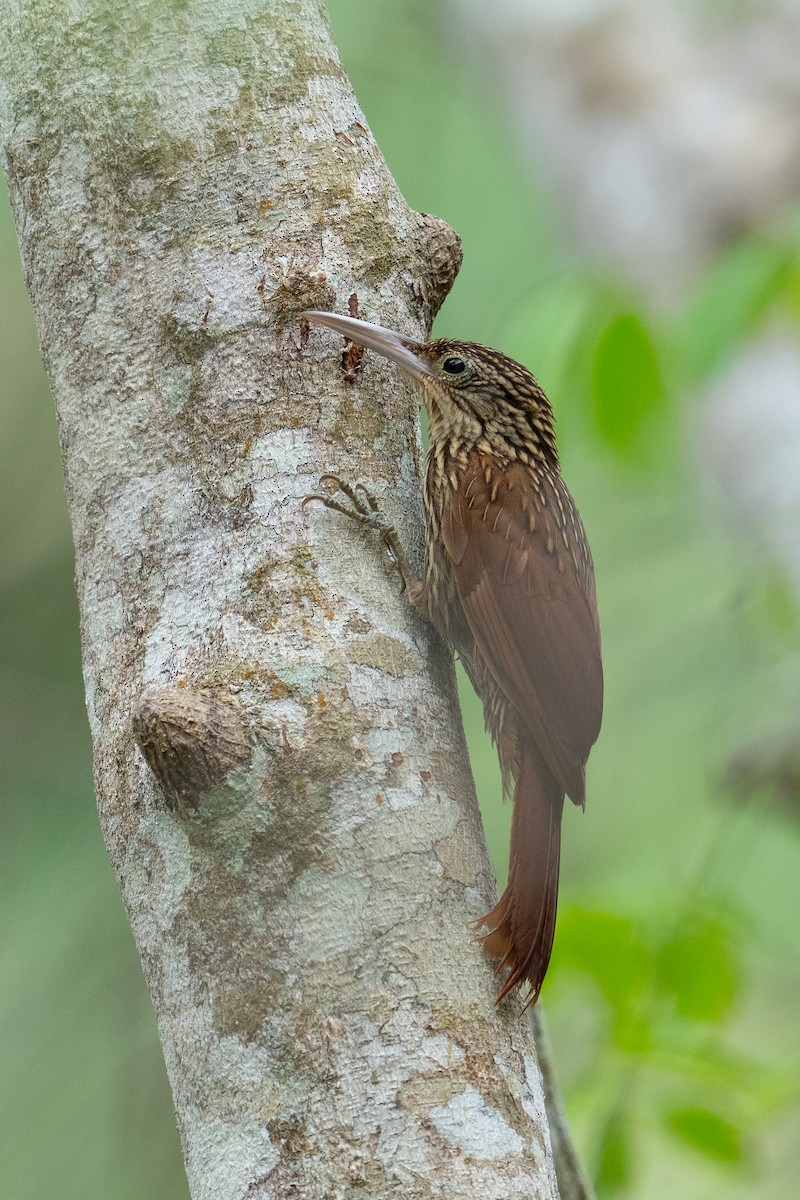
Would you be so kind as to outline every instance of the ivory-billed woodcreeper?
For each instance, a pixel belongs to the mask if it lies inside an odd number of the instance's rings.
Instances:
[[[508,971],[497,1001],[527,980],[534,1003],[547,970],[555,929],[560,855],[560,826],[565,795],[582,808],[585,801],[585,765],[601,724],[603,683],[593,564],[581,518],[560,473],[551,406],[531,372],[508,356],[479,344],[444,339],[423,342],[350,317],[309,310],[304,319],[326,326],[400,365],[416,382],[429,417],[429,448],[425,486],[426,556],[424,579],[415,581],[393,530],[365,489],[328,476],[348,502],[328,496],[312,497],[380,532],[402,575],[410,601],[429,618],[459,655],[483,706],[486,725],[498,749],[504,787],[514,798],[508,885],[496,906],[477,924],[490,927],[482,944]]]

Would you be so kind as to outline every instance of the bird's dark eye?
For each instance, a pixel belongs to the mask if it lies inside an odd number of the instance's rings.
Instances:
[[[453,356],[444,360],[442,364],[442,369],[446,374],[457,375],[461,374],[467,369],[467,364],[462,358]]]

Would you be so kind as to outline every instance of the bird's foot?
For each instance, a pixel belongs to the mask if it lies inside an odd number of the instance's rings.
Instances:
[[[302,502],[303,506],[313,501],[320,502],[327,508],[345,516],[362,526],[378,532],[386,548],[391,568],[399,573],[403,591],[412,577],[394,525],[380,512],[377,502],[371,492],[363,484],[352,485],[332,474],[326,474],[320,477],[320,485],[327,483],[335,485],[335,490],[331,495],[315,494],[306,496]]]

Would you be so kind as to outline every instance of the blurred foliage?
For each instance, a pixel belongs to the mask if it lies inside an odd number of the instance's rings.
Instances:
[[[729,1046],[727,1037],[746,979],[746,965],[740,944],[747,917],[740,913],[713,911],[709,902],[686,906],[671,922],[663,917],[675,904],[671,896],[649,897],[650,911],[600,910],[574,904],[561,916],[554,960],[554,1004],[558,1005],[562,989],[574,989],[576,976],[589,981],[604,1029],[595,1046],[602,1059],[588,1058],[570,1087],[573,1109],[604,1114],[595,1126],[595,1176],[599,1194],[608,1196],[642,1189],[637,1150],[641,1125],[646,1123],[719,1165],[742,1167],[748,1181],[757,1156],[756,1147],[777,1111],[797,1104],[796,1062],[780,1064],[763,1061],[751,1050]]]
[[[666,395],[657,350],[647,329],[635,312],[616,314],[603,329],[594,348],[591,375],[595,419],[598,435],[623,458],[634,454],[642,441],[642,433],[652,413],[664,406]]]
[[[545,998],[568,1111],[601,1197],[780,1200],[793,1193],[799,1112],[796,998],[800,988],[798,799],[769,807],[748,747],[793,716],[798,645],[797,601],[780,568],[763,562],[725,520],[693,443],[694,390],[727,363],[775,312],[796,325],[800,314],[798,230],[748,237],[718,254],[679,313],[654,313],[619,280],[575,267],[557,198],[521,164],[490,90],[435,4],[402,0],[392,6],[332,0],[331,13],[343,59],[388,162],[411,204],[446,218],[463,235],[465,264],[436,332],[494,343],[532,366],[555,403],[565,471],[589,530],[596,561],[607,680],[605,728],[590,761],[588,810],[565,813],[561,914]],[[187,1196],[153,1018],[92,804],[89,742],[81,693],[77,617],[55,429],[6,210],[0,222],[1,314],[5,333],[0,395],[3,557],[0,561],[0,750],[2,933],[0,1019],[5,1050],[0,1105],[0,1193],[23,1200],[57,1190],[63,1200]],[[477,703],[462,680],[464,712],[493,863],[503,883],[510,815]],[[735,770],[748,784],[731,805],[727,782]]]
[[[688,376],[694,380],[701,379],[724,364],[735,347],[743,342],[776,306],[784,309],[796,319],[800,316],[800,256],[796,232],[784,240],[767,240],[758,234],[744,239],[722,254],[700,281],[693,301],[689,303],[678,326],[680,342],[679,354],[684,360]]]

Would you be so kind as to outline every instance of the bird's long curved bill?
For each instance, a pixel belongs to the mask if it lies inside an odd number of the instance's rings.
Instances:
[[[429,369],[416,352],[424,344],[419,340],[401,335],[387,328],[362,321],[351,317],[315,310],[308,310],[301,314],[302,318],[314,323],[326,326],[355,342],[393,361],[417,378],[422,379],[432,375]]]

